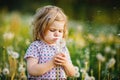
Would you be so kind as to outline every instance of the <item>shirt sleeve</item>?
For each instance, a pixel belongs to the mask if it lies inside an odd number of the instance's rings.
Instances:
[[[25,54],[24,58],[25,60],[29,57],[33,57],[34,58],[39,59],[39,53],[38,48],[33,42],[28,48]]]

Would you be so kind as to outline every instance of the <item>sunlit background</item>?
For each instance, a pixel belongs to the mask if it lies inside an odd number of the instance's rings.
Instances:
[[[26,50],[32,41],[31,23],[33,15],[35,14],[35,10],[40,7],[46,5],[54,5],[62,8],[67,16],[68,16],[69,24],[68,23],[69,28],[69,32],[67,42],[68,49],[69,49],[72,61],[75,66],[77,72],[75,76],[76,77],[69,77],[68,80],[120,80],[120,0],[0,0],[0,80],[27,80],[27,76],[26,65],[25,61],[23,58],[26,51]]]

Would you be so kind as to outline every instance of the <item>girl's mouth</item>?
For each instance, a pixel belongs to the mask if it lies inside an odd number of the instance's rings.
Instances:
[[[59,40],[57,39],[59,38],[54,38],[55,41]]]

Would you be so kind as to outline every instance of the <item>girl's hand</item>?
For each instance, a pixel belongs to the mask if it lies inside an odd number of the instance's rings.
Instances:
[[[54,64],[56,65],[65,66],[67,63],[68,62],[67,59],[66,55],[63,53],[59,53],[61,54],[57,54],[54,58]]]

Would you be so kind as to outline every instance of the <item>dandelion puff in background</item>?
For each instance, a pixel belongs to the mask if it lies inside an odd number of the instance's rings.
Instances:
[[[103,54],[99,53],[96,55],[96,59],[97,57],[98,61],[103,62],[105,61],[105,57],[101,55]]]
[[[101,62],[104,62],[105,61],[105,57],[101,55],[103,54],[99,53],[96,55],[96,57],[98,60],[98,80],[100,80],[101,74],[100,75],[101,71]]]
[[[80,73],[78,72],[76,72],[75,75],[76,78],[80,77]]]
[[[79,67],[75,66],[74,65],[75,71],[75,75],[73,76],[77,78],[80,77]]]
[[[115,64],[116,60],[113,58],[112,58],[108,61],[107,66],[107,68],[112,68]]]
[[[24,72],[25,70],[24,66],[21,64],[20,63],[18,70],[20,72]]]
[[[10,56],[12,54],[13,50],[13,46],[9,46],[5,49],[7,49],[7,52]]]
[[[14,34],[11,32],[7,32],[3,34],[3,39],[6,40],[10,40],[14,38]]]
[[[4,75],[9,75],[10,72],[8,68],[4,68],[2,72],[3,72]]]
[[[11,55],[12,57],[16,59],[19,58],[19,53],[13,51]]]
[[[120,33],[118,35],[120,38]]]

